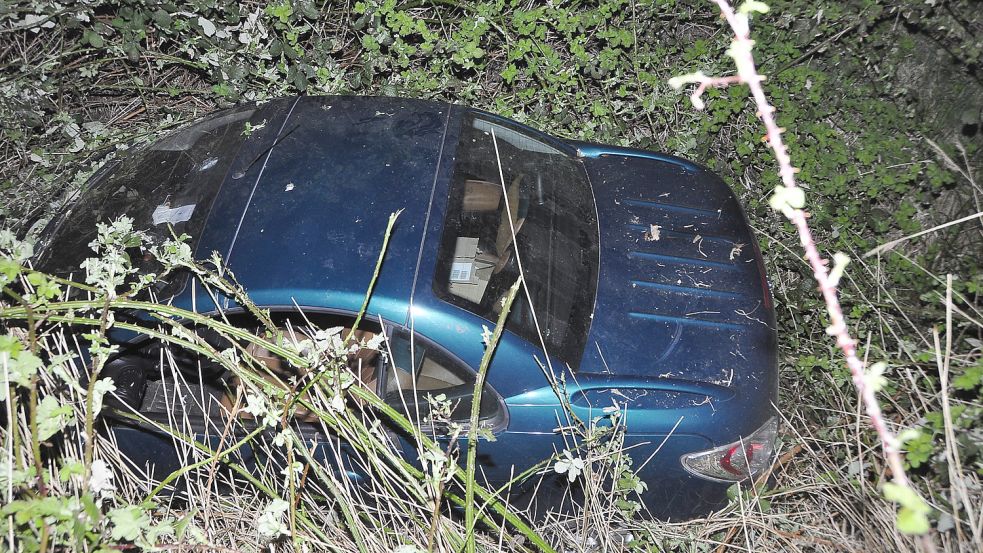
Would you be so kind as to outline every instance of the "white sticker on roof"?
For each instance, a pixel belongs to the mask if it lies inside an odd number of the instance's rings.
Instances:
[[[153,225],[159,225],[165,223],[175,224],[187,221],[190,219],[197,204],[191,204],[172,208],[162,205],[157,206],[152,215]]]

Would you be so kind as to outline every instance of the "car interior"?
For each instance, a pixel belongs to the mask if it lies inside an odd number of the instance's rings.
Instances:
[[[112,378],[117,389],[105,399],[107,405],[122,412],[137,412],[151,421],[167,424],[187,423],[197,431],[223,429],[233,417],[246,426],[255,425],[254,416],[246,410],[248,388],[239,377],[213,361],[191,353],[149,342],[125,347],[122,353],[109,361],[100,374],[101,378]],[[430,417],[431,399],[442,395],[444,401],[450,402],[451,421],[469,419],[475,377],[473,371],[425,339],[412,339],[407,331],[389,328],[384,341],[377,340],[384,329],[368,323],[352,334],[352,346],[344,367],[353,378],[353,384],[373,392],[395,408],[423,426],[436,426]],[[267,349],[247,342],[241,349],[259,364],[251,368],[256,377],[253,383],[293,391],[307,382],[306,373]],[[281,317],[281,330],[288,341],[299,344],[313,336],[315,331],[304,323]],[[332,329],[335,336],[342,340],[351,333],[350,321],[332,317],[317,322]],[[499,400],[490,389],[482,397],[481,419],[489,419],[498,412]],[[299,425],[316,425],[317,415],[299,403],[292,420]],[[230,349],[232,344],[219,342],[208,330],[198,329],[197,333],[219,351]],[[353,409],[364,408],[350,393],[346,398]]]

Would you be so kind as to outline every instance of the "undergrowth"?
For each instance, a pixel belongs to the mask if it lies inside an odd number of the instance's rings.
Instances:
[[[777,183],[743,90],[710,90],[705,114],[696,113],[665,82],[685,69],[725,75],[728,37],[710,6],[699,2],[610,0],[589,4],[370,0],[356,3],[94,0],[83,3],[9,2],[0,7],[0,174],[3,226],[18,236],[35,237],[48,219],[75,196],[91,173],[120,150],[137,146],[221,106],[297,93],[385,94],[447,100],[484,108],[565,137],[657,149],[705,162],[736,189],[761,240],[778,309],[782,352],[783,449],[771,475],[775,486],[738,492],[729,508],[704,520],[653,524],[611,514],[611,533],[557,521],[532,532],[581,549],[621,546],[662,550],[898,550],[912,546],[894,527],[895,507],[879,498],[879,484],[888,476],[853,394],[848,373],[824,335],[827,325],[808,266],[798,256],[790,226],[772,217],[766,199]],[[983,23],[972,0],[827,3],[772,1],[772,13],[753,22],[761,69],[810,199],[810,217],[822,249],[846,252],[854,260],[841,283],[847,317],[869,361],[888,360],[882,397],[891,425],[906,436],[906,468],[932,508],[933,538],[946,550],[980,550],[983,465],[983,314],[983,231],[978,220],[939,229],[867,258],[862,255],[876,246],[983,210],[978,135],[953,133],[932,117],[935,99],[909,80],[903,61],[931,44],[952,70],[953,87],[978,81]],[[200,490],[218,488],[225,477],[249,483],[231,495],[191,494],[182,505],[148,497],[147,476],[128,468],[107,483],[105,468],[125,466],[103,441],[87,441],[100,390],[86,388],[76,344],[28,323],[5,331],[3,347],[8,364],[23,357],[25,402],[7,407],[5,434],[4,504],[13,498],[14,485],[25,488],[19,509],[24,536],[75,543],[202,543],[233,550],[262,546],[285,525],[290,537],[282,546],[348,547],[353,522],[319,502],[328,497],[339,507],[353,501],[325,474],[318,493],[287,502],[290,472],[271,483],[209,471],[216,453],[185,442],[188,458],[204,464],[183,476]],[[56,305],[67,284],[15,270],[27,257],[5,233],[5,282],[26,278],[27,305]],[[424,481],[415,502],[370,515],[406,532],[408,546],[427,548],[429,538],[410,523],[433,515]],[[469,533],[455,521],[441,518],[439,546],[456,550]],[[514,549],[515,531],[488,531],[478,533],[485,548]],[[9,430],[14,419],[46,449],[36,452]],[[21,309],[21,321],[30,311],[7,295],[3,309]],[[962,121],[979,127],[979,113],[966,108]],[[399,545],[392,535],[370,545],[392,549]],[[40,489],[33,466],[49,475]],[[94,306],[78,318],[103,313]]]

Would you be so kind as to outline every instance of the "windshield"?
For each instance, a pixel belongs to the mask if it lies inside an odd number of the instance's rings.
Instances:
[[[434,286],[439,297],[493,321],[498,318],[507,289],[519,278],[521,264],[534,311],[523,291],[515,301],[506,327],[534,344],[540,344],[536,326],[537,320],[549,353],[576,368],[583,351],[594,302],[598,261],[597,224],[592,195],[582,167],[573,158],[534,136],[480,115],[466,115],[457,152]]]
[[[40,269],[62,275],[74,274],[81,281],[83,270],[79,267],[85,259],[94,255],[89,245],[96,237],[98,222],[106,223],[125,215],[133,219],[135,230],[144,231],[154,244],[184,232],[191,236],[193,246],[197,243],[212,204],[220,189],[235,160],[249,158],[251,153],[261,152],[272,139],[267,120],[273,116],[273,107],[248,106],[237,110],[220,112],[135,152],[125,154],[108,166],[89,183],[79,199],[56,223],[40,259]],[[156,262],[143,252],[132,252],[131,259],[136,267],[149,272],[156,271]],[[158,284],[156,291],[163,295],[177,294],[183,286],[184,277],[178,275],[170,282]]]

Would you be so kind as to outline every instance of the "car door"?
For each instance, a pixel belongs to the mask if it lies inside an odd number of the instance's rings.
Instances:
[[[427,434],[445,443],[456,434],[466,439],[474,397],[476,374],[475,369],[432,340],[403,328],[391,327],[387,340],[386,354],[381,367],[379,394],[384,401],[406,416]],[[482,429],[495,433],[507,427],[507,410],[499,394],[486,382],[480,393],[479,424]],[[407,451],[415,449],[417,444],[408,443]]]

